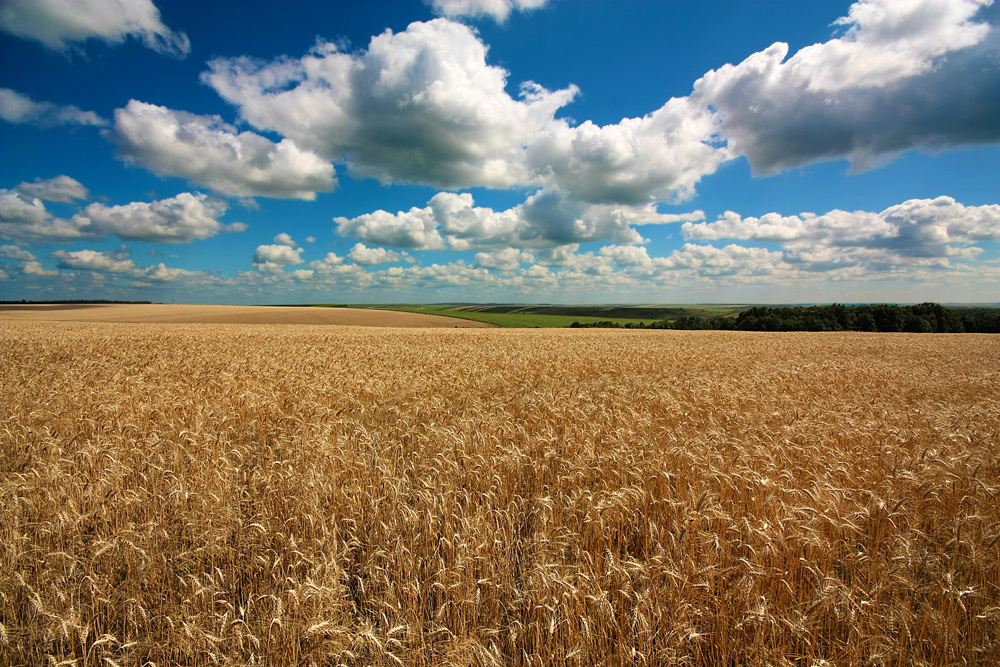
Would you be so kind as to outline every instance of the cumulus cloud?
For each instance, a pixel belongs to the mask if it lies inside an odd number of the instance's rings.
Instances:
[[[801,49],[789,59],[787,44],[777,43],[736,65],[728,65],[707,73],[695,85],[691,101],[714,109],[721,133],[733,154],[745,154],[756,173],[767,174],[817,161],[848,158],[856,169],[870,168],[900,152],[915,148],[941,149],[962,144],[1000,141],[1000,41],[996,31],[976,17],[993,0],[860,0],[837,23],[848,28],[842,36]]]
[[[379,247],[368,247],[361,243],[357,243],[348,254],[348,258],[360,265],[373,265],[400,261],[401,257],[399,253]]]
[[[101,126],[107,125],[107,121],[92,111],[84,111],[73,105],[61,105],[50,102],[38,102],[23,94],[8,88],[0,88],[0,118],[8,122],[18,124],[29,124],[45,127],[64,125]]]
[[[308,265],[312,269],[320,271],[329,270],[335,267],[341,266],[345,264],[345,259],[330,251],[322,260],[315,260]]]
[[[39,277],[43,277],[59,275],[59,271],[55,270],[46,270],[39,261],[27,261],[22,264],[21,271],[24,275]]]
[[[97,237],[113,235],[123,239],[165,243],[184,243],[209,238],[223,231],[245,228],[222,224],[219,219],[228,210],[225,202],[200,193],[181,193],[174,197],[151,202],[135,202],[124,205],[110,206],[95,202],[73,217],[73,223],[90,235]]]
[[[614,125],[600,126],[588,121],[573,127],[563,120],[554,121],[541,130],[527,148],[526,158],[529,167],[544,183],[555,186],[570,196],[587,202],[641,204],[653,201],[682,201],[692,197],[701,178],[714,172],[720,164],[731,157],[728,149],[712,141],[717,128],[712,115],[689,98],[672,98],[659,109],[641,118],[627,118]]]
[[[24,39],[38,41],[50,49],[67,52],[73,43],[95,38],[110,44],[121,44],[129,36],[139,40],[147,47],[159,53],[183,57],[190,53],[190,44],[186,34],[169,29],[161,20],[159,11],[151,0],[6,0],[0,7],[0,29]]]
[[[472,194],[442,192],[434,196],[425,207],[392,213],[380,210],[353,218],[335,217],[338,235],[394,247],[429,249],[441,249],[447,245],[456,250],[483,249],[501,247],[529,247],[538,248],[594,241],[612,241],[620,243],[641,243],[644,239],[634,225],[663,224],[704,219],[701,211],[684,214],[661,214],[652,203],[641,206],[597,205],[566,198],[558,191],[542,190],[528,197],[524,203],[503,211],[475,206]]]
[[[50,242],[65,242],[85,238],[86,221],[77,219],[68,220],[52,216],[41,199],[16,190],[0,189],[0,238],[26,244]]]
[[[282,271],[285,266],[299,265],[304,262],[300,256],[304,249],[278,243],[278,244],[258,246],[251,261],[260,272],[269,273],[277,273]]]
[[[217,116],[202,116],[132,100],[125,108],[116,110],[114,130],[110,137],[118,144],[120,157],[162,176],[178,176],[224,195],[251,197],[257,196],[314,200],[317,192],[331,192],[335,186],[333,165],[310,151],[301,149],[289,138],[277,143],[252,132],[240,132]]]
[[[698,245],[689,243],[676,250],[658,264],[661,268],[669,270],[692,270],[701,276],[722,276],[764,274],[772,273],[782,263],[783,257],[781,252],[755,247],[747,247],[731,244],[721,248],[709,245]]]
[[[51,256],[58,259],[58,267],[63,269],[91,271],[106,273],[124,273],[132,271],[136,268],[135,264],[128,256],[126,252],[120,251],[108,251],[100,252],[87,249],[73,251],[55,251]]]
[[[298,245],[292,238],[289,234],[282,232],[275,236],[273,240],[275,244],[290,246],[295,247]]]
[[[501,23],[505,22],[512,11],[516,10],[525,11],[539,8],[547,4],[548,0],[430,0],[430,4],[437,15],[451,18],[458,17],[475,17],[488,16]]]
[[[17,245],[0,245],[0,258],[18,261],[33,261],[38,260],[36,256]]]
[[[535,257],[530,253],[519,250],[516,248],[509,248],[493,252],[483,252],[475,254],[475,262],[477,266],[489,269],[495,269],[503,271],[510,271],[517,270],[523,263],[532,264],[535,262]]]
[[[167,266],[162,262],[153,266],[135,270],[131,273],[136,279],[151,280],[162,282],[171,282],[189,279],[203,279],[207,277],[205,273],[200,271],[193,271],[177,268]]]
[[[981,241],[1000,239],[1000,205],[965,206],[947,195],[934,199],[912,199],[879,212],[834,210],[822,215],[806,213],[788,216],[772,213],[759,217],[743,217],[731,211],[715,222],[684,223],[681,230],[687,238],[697,240],[733,239],[777,242],[784,245],[789,256],[799,261],[817,262],[819,258],[831,254],[824,249],[838,249],[843,254],[846,249],[879,250],[882,261],[898,263],[907,258],[970,257],[982,251],[973,245]],[[876,256],[866,252],[868,258]]]
[[[276,131],[332,160],[345,162],[354,175],[379,179],[382,183],[405,182],[431,185],[439,188],[545,186],[586,202],[639,204],[690,198],[698,181],[730,156],[714,136],[718,127],[708,109],[687,98],[673,98],[648,115],[601,127],[589,121],[575,127],[555,114],[579,93],[574,85],[552,92],[531,81],[522,82],[518,100],[507,94],[507,71],[486,62],[487,47],[469,27],[442,18],[424,23],[414,23],[401,33],[388,31],[371,39],[367,52],[346,54],[335,45],[322,43],[301,59],[284,58],[268,62],[239,58],[214,60],[202,78],[221,95],[239,108],[242,117],[256,127]]]
[[[242,117],[258,128],[274,130],[329,159],[345,161],[354,174],[388,183],[403,181],[452,188],[481,185],[503,189],[534,180],[524,165],[523,148],[578,93],[575,86],[551,92],[529,81],[522,85],[519,100],[507,94],[506,70],[486,63],[487,48],[469,27],[442,18],[424,23],[413,23],[401,33],[386,32],[372,38],[366,51],[356,54],[345,53],[332,43],[321,43],[303,58],[264,62],[243,58],[213,60],[202,78],[224,98],[239,107]]]
[[[378,34],[361,53],[345,53],[334,44],[320,43],[306,56],[263,61],[245,58],[215,59],[202,77],[253,126],[280,133],[329,160],[344,162],[356,176],[430,185],[444,189],[532,187],[559,192],[564,199],[593,204],[638,205],[683,201],[694,195],[697,184],[727,161],[746,154],[755,172],[765,174],[816,161],[849,158],[857,169],[867,168],[911,148],[943,149],[953,145],[1000,141],[1000,36],[982,17],[992,0],[859,0],[837,24],[840,35],[790,56],[787,44],[778,43],[736,65],[726,65],[699,78],[689,96],[672,98],[646,115],[602,126],[586,120],[578,125],[556,114],[578,94],[575,85],[551,92],[530,81],[522,82],[518,99],[507,94],[507,71],[486,62],[487,48],[472,29],[446,19],[411,24],[404,32]],[[418,216],[410,218],[397,244],[426,248],[444,242],[420,227]],[[446,13],[459,14],[512,3],[457,0]],[[366,222],[381,228],[386,220]]]
[[[79,200],[85,200],[89,198],[89,191],[80,183],[67,175],[61,175],[50,179],[37,178],[32,182],[24,182],[17,185],[14,190],[35,198],[46,201],[71,204]]]

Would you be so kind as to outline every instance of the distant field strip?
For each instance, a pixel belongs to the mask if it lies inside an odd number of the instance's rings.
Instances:
[[[730,312],[724,309],[708,310],[701,307],[654,308],[624,307],[526,306],[513,305],[503,306],[436,305],[416,305],[394,304],[390,305],[367,305],[354,307],[439,315],[486,323],[494,326],[512,328],[566,328],[575,322],[586,324],[608,321],[623,325],[630,323],[651,323],[679,313],[695,312],[701,314],[712,314]]]
[[[244,324],[318,324],[352,326],[399,327],[428,327],[483,326],[470,323],[458,323],[453,319],[427,314],[346,308],[303,308],[291,307],[148,304],[57,304],[35,305],[0,304],[0,321],[75,321],[82,322]]]
[[[1000,662],[1000,337],[983,335],[368,328],[361,327],[0,321],[0,665],[532,666],[773,665],[991,665]]]

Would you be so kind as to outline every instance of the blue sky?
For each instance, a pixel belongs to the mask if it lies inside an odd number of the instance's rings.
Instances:
[[[356,2],[191,2],[184,0],[0,0],[0,299],[116,299],[213,303],[557,302],[561,303],[826,302],[996,302],[1000,289],[1000,7],[989,0],[734,1],[460,0]]]

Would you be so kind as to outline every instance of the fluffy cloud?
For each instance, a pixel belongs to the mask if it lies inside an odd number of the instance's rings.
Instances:
[[[423,249],[443,249],[445,245],[443,239],[437,230],[439,223],[434,211],[433,203],[425,208],[414,207],[407,211],[401,211],[395,214],[382,210],[360,215],[354,218],[336,217],[337,233],[342,236],[393,247]]]
[[[29,196],[46,201],[71,204],[79,200],[85,200],[89,198],[89,191],[80,183],[67,175],[62,175],[49,179],[37,179],[33,182],[23,182],[14,187],[17,191]]]
[[[289,246],[294,247],[298,245],[292,238],[289,234],[283,232],[275,236],[273,240],[276,244]]]
[[[541,186],[562,190],[569,197],[592,203],[638,204],[690,198],[698,181],[728,158],[730,153],[713,138],[718,127],[708,109],[687,98],[673,98],[648,115],[601,127],[588,121],[576,127],[554,115],[579,92],[573,84],[553,93],[530,81],[521,84],[519,100],[507,94],[506,70],[486,63],[487,48],[469,27],[443,19],[412,24],[402,33],[386,32],[372,39],[367,51],[355,55],[341,52],[334,44],[321,44],[300,60],[281,59],[266,63],[245,58],[214,60],[202,78],[227,100],[238,106],[242,117],[258,128],[276,131],[332,160],[344,161],[355,175],[376,178],[386,184],[399,181],[426,184],[441,188]]]
[[[115,206],[94,202],[68,220],[52,216],[39,197],[29,195],[24,190],[37,190],[49,197],[67,198],[86,189],[68,176],[50,180],[19,184],[18,190],[0,189],[0,238],[28,244],[52,242],[61,243],[84,239],[98,240],[112,235],[123,239],[167,243],[185,243],[211,237],[223,231],[243,231],[247,227],[242,223],[224,224],[218,220],[228,210],[225,202],[200,194],[183,193],[171,198],[150,202],[136,202]]]
[[[333,165],[312,152],[300,149],[292,140],[286,139],[277,144],[253,132],[240,132],[217,116],[201,116],[132,100],[125,108],[116,110],[114,131],[111,136],[118,145],[120,156],[161,176],[180,176],[224,195],[241,196],[259,196],[313,200],[318,192],[328,192],[335,188]]]
[[[768,274],[773,273],[782,262],[782,253],[763,248],[747,247],[733,244],[720,248],[709,245],[697,245],[688,243],[676,250],[669,256],[658,263],[661,268],[669,270],[690,270],[702,276],[722,276]]]
[[[483,268],[505,271],[513,271],[518,269],[522,263],[533,264],[536,258],[530,253],[519,250],[515,248],[507,248],[507,249],[491,252],[483,252],[475,254],[475,264]]]
[[[22,264],[21,272],[25,275],[39,277],[44,277],[58,275],[60,274],[57,270],[45,270],[39,261],[27,261]]]
[[[839,21],[841,36],[802,49],[790,58],[787,45],[779,43],[742,61],[707,73],[695,83],[691,96],[673,98],[647,115],[601,126],[587,120],[577,125],[555,115],[578,94],[573,84],[553,93],[527,80],[516,99],[507,93],[507,71],[486,62],[487,47],[470,28],[445,19],[413,24],[401,33],[386,32],[373,38],[365,51],[350,53],[323,42],[303,57],[261,61],[243,58],[213,60],[202,78],[257,128],[278,132],[329,160],[344,162],[354,175],[390,182],[410,182],[450,189],[478,186],[498,188],[534,187],[561,194],[562,199],[590,204],[642,206],[655,202],[680,202],[694,195],[698,182],[732,158],[745,154],[758,174],[823,160],[849,158],[857,169],[869,167],[902,151],[1000,140],[1000,36],[981,18],[991,0],[860,0]],[[427,211],[415,210],[403,226],[381,214],[356,223],[398,235],[391,245],[440,248],[445,239],[435,237]],[[510,10],[511,1],[438,3],[441,12],[452,15]]]
[[[0,6],[0,29],[22,38],[38,41],[52,50],[67,51],[71,43],[96,38],[111,44],[120,44],[128,37],[138,38],[147,47],[163,54],[185,57],[190,51],[190,42],[184,32],[175,32],[165,26],[161,20],[159,11],[150,0],[8,0]]]
[[[321,271],[327,271],[335,267],[343,266],[345,263],[345,259],[330,251],[323,260],[316,260],[310,263],[309,267],[314,270]]]
[[[981,251],[974,244],[980,241],[1000,239],[1000,205],[966,206],[944,195],[935,199],[915,199],[890,207],[879,213],[860,211],[851,212],[835,210],[820,216],[807,213],[789,216],[771,213],[759,218],[744,217],[729,211],[718,221],[702,223],[686,223],[681,227],[686,238],[698,240],[732,239],[777,242],[783,244],[790,258],[800,262],[828,264],[832,249],[838,249],[845,261],[866,259],[897,264],[913,258],[969,257]],[[845,249],[865,249],[879,253],[857,251],[848,255]]]
[[[128,257],[128,253],[120,250],[100,252],[85,249],[74,251],[57,251],[52,253],[52,257],[57,258],[59,268],[73,270],[94,271],[104,273],[124,273],[133,271],[136,267],[133,261]]]
[[[278,244],[258,246],[251,261],[260,272],[271,273],[281,272],[285,266],[290,266],[302,264],[301,254],[304,249],[278,243]]]
[[[718,128],[711,114],[689,98],[672,98],[659,109],[641,118],[627,118],[614,125],[598,126],[588,121],[574,127],[562,120],[551,123],[538,133],[527,149],[527,162],[531,171],[545,183],[555,186],[573,198],[594,203],[644,204],[653,201],[683,201],[694,195],[696,185],[703,176],[713,173],[730,155],[729,150],[710,141]]]
[[[720,130],[733,154],[746,154],[755,172],[766,174],[821,160],[849,158],[857,169],[868,168],[897,153],[914,148],[938,149],[961,144],[1000,141],[1000,40],[986,23],[976,21],[977,13],[993,0],[860,0],[838,24],[848,27],[843,36],[802,49],[786,60],[789,46],[779,42],[736,65],[728,65],[710,72],[696,82],[692,102],[715,109]]]
[[[475,207],[472,194],[437,193],[424,208],[414,208],[394,214],[381,210],[353,218],[335,217],[338,235],[394,247],[429,249],[442,249],[446,241],[453,250],[506,247],[532,247],[539,248],[576,243],[607,240],[623,243],[639,243],[644,240],[634,225],[663,224],[702,219],[704,214],[699,211],[687,214],[660,214],[652,204],[640,206],[597,205],[565,198],[559,192],[544,190],[532,195],[523,203],[505,211],[496,211],[487,207]]]
[[[88,226],[85,221],[75,219],[71,220],[62,219],[54,216],[47,210],[41,199],[15,190],[0,189],[0,238],[27,244],[50,242],[64,242],[85,238],[86,234],[82,228]]]
[[[166,243],[185,243],[214,236],[222,231],[239,231],[246,228],[242,225],[225,225],[218,220],[228,210],[225,202],[201,194],[181,193],[174,197],[149,203],[139,202],[116,206],[108,206],[101,203],[92,203],[73,218],[73,222],[91,236],[100,237],[115,235],[122,239]]]
[[[455,17],[467,16],[471,17],[488,16],[501,23],[505,22],[511,12],[515,10],[529,10],[538,8],[547,4],[548,0],[430,0],[430,4],[438,16]]]
[[[178,268],[168,267],[162,262],[156,265],[133,271],[132,276],[138,279],[151,280],[162,282],[175,282],[173,281],[196,279],[203,280],[208,277],[205,273],[198,271],[192,271]]]
[[[507,94],[506,70],[486,63],[487,48],[469,27],[443,19],[413,24],[400,34],[387,31],[372,38],[367,50],[358,54],[343,53],[335,44],[322,43],[301,59],[281,59],[267,63],[244,58],[214,60],[202,78],[224,98],[239,107],[242,117],[258,128],[274,130],[332,160],[345,161],[355,175],[376,178],[385,183],[404,181],[451,188],[479,185],[504,188],[538,180],[524,166],[523,149],[578,92],[574,86],[553,93],[531,82],[523,83],[519,100]]]
[[[401,257],[399,253],[382,248],[368,247],[361,243],[357,243],[348,254],[348,258],[360,265],[373,265],[400,261]]]
[[[32,261],[37,260],[37,257],[33,254],[21,248],[17,245],[0,245],[0,258],[21,261]]]
[[[0,118],[8,122],[18,124],[30,124],[46,127],[62,125],[107,126],[107,121],[92,111],[84,111],[73,105],[60,105],[49,102],[37,102],[27,96],[7,88],[0,88]]]

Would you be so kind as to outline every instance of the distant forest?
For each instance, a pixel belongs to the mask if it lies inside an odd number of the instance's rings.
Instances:
[[[873,332],[954,333],[1000,333],[1000,308],[971,307],[949,308],[936,303],[923,303],[914,305],[873,304],[869,305],[845,305],[841,304],[809,306],[775,307],[758,306],[743,311],[735,315],[687,316],[645,324],[620,324],[608,321],[591,324],[572,323],[574,328],[591,327],[699,330],[788,331],[850,331]]]

